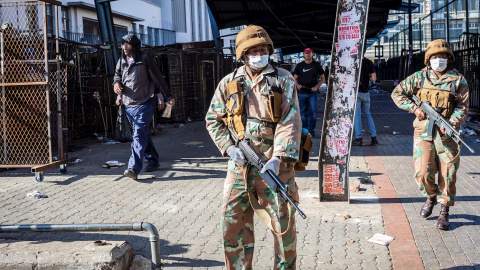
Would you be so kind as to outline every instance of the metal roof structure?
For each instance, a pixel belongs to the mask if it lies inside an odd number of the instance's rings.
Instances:
[[[255,24],[264,27],[269,34],[273,41],[275,48],[281,48],[283,54],[302,52],[305,47],[313,48],[316,53],[331,53],[336,15],[337,0],[206,0],[216,24],[219,29],[229,28],[244,25]],[[384,30],[387,24],[389,10],[397,10],[402,4],[402,0],[370,0],[366,39],[374,38]]]

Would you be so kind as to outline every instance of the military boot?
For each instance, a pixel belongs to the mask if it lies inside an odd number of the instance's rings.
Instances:
[[[429,217],[432,213],[433,208],[437,203],[437,198],[436,196],[430,197],[430,195],[427,199],[420,212],[420,216],[424,218],[425,218]]]
[[[437,228],[443,230],[448,230],[450,226],[449,221],[449,206],[446,206],[442,204],[441,207],[440,215],[439,215],[437,223]]]

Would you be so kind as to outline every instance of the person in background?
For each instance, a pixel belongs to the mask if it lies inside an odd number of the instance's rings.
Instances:
[[[376,82],[376,75],[374,66],[372,62],[364,57],[362,60],[362,64],[360,76],[360,82],[357,97],[357,101],[354,124],[355,139],[351,145],[358,146],[363,146],[362,137],[363,137],[362,130],[362,116],[365,118],[369,131],[371,138],[371,146],[378,144],[376,137],[376,131],[375,124],[371,115],[370,110],[370,95],[369,91],[370,87],[370,82]]]
[[[460,145],[447,135],[444,128],[436,127],[433,132],[432,137],[428,136],[429,120],[421,108],[409,98],[414,94],[423,102],[430,102],[432,107],[436,109],[457,131],[465,122],[468,114],[469,100],[469,88],[465,77],[452,67],[455,57],[446,41],[439,39],[431,42],[427,45],[424,61],[426,67],[408,77],[397,85],[391,95],[394,102],[399,108],[415,114],[416,118],[413,123],[414,128],[413,159],[415,166],[415,176],[419,189],[428,198],[420,211],[420,216],[427,219],[432,213],[434,205],[440,202],[441,208],[436,225],[438,229],[448,230],[450,226],[449,219],[449,207],[455,205],[456,185],[456,175],[460,162]],[[434,178],[438,172],[438,185]]]
[[[156,100],[155,93],[156,89],[161,92],[157,95],[159,110],[164,107],[166,102],[173,106],[175,101],[162,74],[159,70],[154,60],[148,54],[140,52],[141,42],[134,34],[127,34],[122,39],[122,56],[117,63],[114,78],[114,92],[118,95],[116,105],[126,105],[126,115],[133,129],[131,149],[131,156],[129,160],[127,170],[125,170],[124,175],[136,181],[143,166],[143,159],[146,158],[148,163],[145,169],[146,172],[151,172],[156,170],[159,165],[159,156],[151,139],[149,127],[154,114]]]
[[[319,63],[313,60],[313,50],[310,48],[305,48],[303,53],[305,60],[296,65],[294,72],[294,76],[296,83],[296,87],[298,91],[298,96],[301,114],[302,127],[308,129],[308,131],[312,137],[316,137],[315,129],[317,118],[318,90],[325,80],[324,71]]]

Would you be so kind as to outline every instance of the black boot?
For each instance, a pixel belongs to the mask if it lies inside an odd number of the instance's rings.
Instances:
[[[437,223],[437,228],[443,230],[448,230],[450,226],[449,221],[449,206],[446,206],[442,204],[441,207],[440,215],[439,215]]]
[[[376,138],[377,137],[371,137],[371,146],[373,146],[377,144],[378,144],[378,142]]]
[[[437,203],[437,197],[435,196],[433,197],[428,197],[420,212],[420,216],[424,218],[425,218],[429,217],[432,213],[433,208]]]
[[[352,143],[353,146],[361,146],[363,145],[362,138],[356,138]]]

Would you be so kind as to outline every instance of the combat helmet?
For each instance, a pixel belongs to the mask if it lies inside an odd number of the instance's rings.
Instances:
[[[444,40],[440,39],[439,39],[431,41],[427,46],[427,49],[426,49],[424,62],[428,67],[430,58],[433,54],[440,53],[447,53],[448,55],[448,62],[451,63],[455,61],[455,57],[453,53],[450,48],[449,44]]]
[[[274,51],[273,43],[265,29],[259,26],[255,25],[249,25],[249,26],[240,31],[237,35],[236,40],[236,57],[237,61],[241,60],[248,49],[256,46],[265,44],[268,45],[269,55],[272,55]]]

